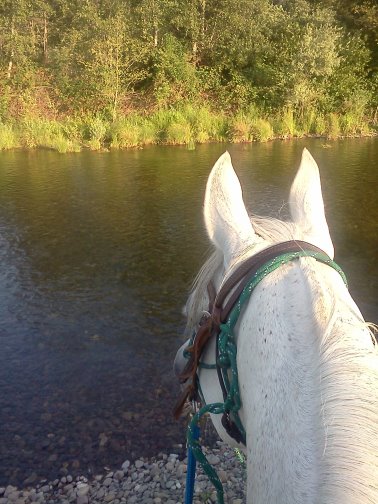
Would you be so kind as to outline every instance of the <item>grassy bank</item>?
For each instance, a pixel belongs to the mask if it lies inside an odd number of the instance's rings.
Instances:
[[[192,149],[197,144],[215,141],[236,143],[257,141],[262,142],[277,138],[288,138],[308,136],[320,136],[331,139],[348,136],[363,136],[373,134],[377,130],[365,117],[349,114],[340,115],[335,113],[323,115],[311,110],[304,114],[297,115],[290,109],[281,110],[275,114],[262,114],[252,106],[249,110],[237,112],[233,115],[221,112],[213,112],[209,107],[186,105],[178,109],[163,109],[148,115],[132,114],[110,121],[97,115],[78,118],[66,118],[59,121],[40,118],[27,118],[0,124],[0,150],[16,148],[48,148],[62,153],[79,151],[83,149],[99,150],[106,149],[139,147],[152,144],[185,145]]]

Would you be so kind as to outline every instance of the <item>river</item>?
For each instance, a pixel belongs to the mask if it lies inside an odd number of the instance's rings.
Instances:
[[[308,147],[320,166],[327,217],[336,252],[336,259],[347,274],[351,292],[368,321],[378,322],[378,274],[378,217],[376,195],[378,184],[378,139],[366,138],[326,142],[323,138],[238,145],[209,144],[191,150],[181,147],[152,147],[136,150],[95,153],[89,151],[63,155],[47,150],[11,151],[0,154],[0,486],[10,483],[20,485],[43,478],[54,479],[68,473],[92,474],[119,465],[125,460],[178,450],[184,439],[183,424],[174,422],[171,413],[177,390],[171,366],[184,324],[181,312],[191,281],[209,250],[202,220],[202,202],[207,176],[217,157],[228,147],[243,187],[246,204],[253,213],[276,216],[286,211],[284,204],[304,146]]]

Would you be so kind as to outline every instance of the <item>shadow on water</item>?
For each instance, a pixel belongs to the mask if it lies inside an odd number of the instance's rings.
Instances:
[[[171,411],[178,389],[171,372],[171,365],[183,326],[181,311],[192,279],[207,253],[208,245],[202,223],[202,202],[207,175],[214,162],[227,147],[215,144],[202,146],[193,151],[182,148],[157,147],[121,152],[68,154],[63,156],[49,151],[16,151],[0,154],[0,460],[0,484],[32,482],[40,478],[54,479],[64,474],[99,472],[106,466],[117,466],[126,459],[155,455],[160,451],[177,451],[184,440],[184,427],[172,420]],[[328,220],[335,245],[337,259],[347,273],[352,293],[367,319],[377,322],[377,239],[375,193],[377,174],[378,143],[376,139],[335,141],[326,149],[323,140],[309,140],[228,146],[242,182],[247,205],[254,213],[275,215],[287,212],[284,203],[304,145],[309,148],[320,166]]]

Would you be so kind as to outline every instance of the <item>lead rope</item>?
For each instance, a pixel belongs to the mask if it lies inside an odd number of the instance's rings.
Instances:
[[[218,504],[224,504],[224,495],[223,486],[215,470],[208,461],[202,450],[199,440],[198,424],[202,416],[208,413],[213,414],[232,414],[241,435],[245,440],[245,432],[238,414],[241,407],[236,356],[237,350],[233,334],[233,330],[244,304],[250,297],[254,289],[264,277],[282,265],[301,257],[310,257],[330,266],[339,273],[348,288],[347,281],[341,268],[325,253],[315,252],[302,250],[300,251],[281,254],[261,267],[246,285],[230,314],[226,323],[220,325],[218,364],[221,368],[224,382],[227,389],[227,395],[224,403],[212,403],[204,406],[194,414],[188,426],[187,433],[188,454],[200,463],[204,471],[216,489]],[[194,485],[195,473],[190,484]],[[190,500],[184,504],[191,504]],[[193,491],[190,496],[193,500]],[[231,377],[228,376],[231,370]]]
[[[185,504],[192,504],[194,495],[194,489],[196,469],[196,463],[197,461],[194,455],[192,447],[188,443],[187,448],[187,456],[188,460],[187,469],[186,481],[185,496]],[[200,434],[200,430],[197,424],[193,430],[193,439],[198,441]]]

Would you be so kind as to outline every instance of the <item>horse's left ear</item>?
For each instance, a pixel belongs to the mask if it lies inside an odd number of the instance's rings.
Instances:
[[[294,223],[298,226],[302,233],[302,239],[306,240],[317,246],[323,250],[333,259],[334,253],[334,249],[325,216],[319,171],[317,164],[307,149],[304,149],[302,155],[300,166],[291,188],[289,200],[291,215]]]
[[[253,244],[256,240],[256,236],[242,198],[242,192],[239,180],[232,166],[230,155],[227,151],[218,160],[214,166],[209,176],[206,188],[204,207],[204,216],[206,228],[209,236],[211,240],[218,249],[223,252],[224,256],[225,267],[228,267],[232,259],[244,249]]]

